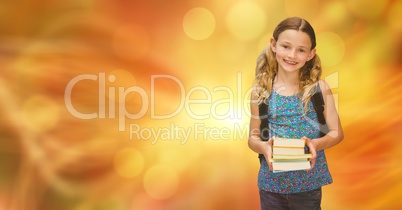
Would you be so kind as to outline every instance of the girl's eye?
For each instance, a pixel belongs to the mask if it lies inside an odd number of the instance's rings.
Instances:
[[[301,49],[300,48],[299,52],[304,53],[306,51]]]
[[[283,48],[288,49],[288,46],[285,46],[284,44]]]

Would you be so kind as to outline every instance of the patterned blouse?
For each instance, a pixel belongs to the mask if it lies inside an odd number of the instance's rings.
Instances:
[[[285,138],[300,138],[305,136],[311,139],[319,138],[319,132],[317,115],[314,109],[311,101],[310,100],[307,113],[303,113],[301,102],[299,95],[288,96],[284,96],[272,91],[270,98],[269,96],[268,115],[270,137],[275,136]],[[270,171],[265,158],[261,158],[260,163],[260,169],[258,177],[258,187],[262,190],[283,194],[304,192],[312,190],[332,183],[332,178],[328,169],[325,155],[323,149],[317,153],[316,164],[312,170],[308,172],[304,171],[295,171],[274,173]]]

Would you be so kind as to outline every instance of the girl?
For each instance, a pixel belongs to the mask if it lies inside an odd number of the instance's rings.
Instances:
[[[326,82],[319,79],[322,71],[319,58],[316,52],[316,40],[314,30],[306,20],[298,17],[284,19],[275,29],[269,44],[257,59],[256,75],[251,103],[251,109],[250,132],[248,144],[251,149],[260,155],[260,169],[258,177],[258,186],[260,190],[261,210],[274,209],[304,209],[308,210],[321,209],[321,187],[333,182],[328,169],[324,149],[332,147],[343,140],[343,133],[330,88]],[[309,151],[313,155],[310,159],[311,169],[307,171],[297,171],[273,173],[271,160],[272,152],[273,136],[288,138],[301,138],[305,140]],[[325,135],[320,135],[320,131],[317,116],[310,99],[317,90],[322,90],[324,101],[324,115],[328,129]],[[266,103],[269,110],[265,113],[260,113],[259,105]],[[267,125],[261,124],[264,114],[268,119]],[[268,130],[268,138],[264,138],[262,130]]]

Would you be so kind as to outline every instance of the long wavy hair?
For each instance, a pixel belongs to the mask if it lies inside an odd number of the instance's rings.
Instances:
[[[269,97],[273,87],[273,82],[278,72],[278,64],[274,53],[268,44],[258,57],[256,67],[256,76],[254,82],[254,95],[258,104],[265,103],[265,99]],[[317,87],[322,71],[319,57],[317,54],[299,70],[299,84],[298,91],[300,94],[303,105],[303,110],[307,111],[308,107],[308,103],[312,95],[317,91]],[[286,30],[295,30],[307,33],[312,43],[311,50],[316,47],[316,39],[314,30],[307,20],[297,17],[291,17],[280,22],[273,32],[273,38],[277,41],[280,34]]]

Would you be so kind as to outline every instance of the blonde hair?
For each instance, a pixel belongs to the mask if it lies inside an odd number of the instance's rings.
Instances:
[[[278,72],[278,64],[274,53],[268,44],[258,57],[256,67],[256,76],[254,82],[254,97],[258,104],[265,103],[265,100],[269,97],[273,87],[273,82]],[[319,56],[317,54],[299,70],[299,85],[298,89],[300,93],[304,111],[306,112],[308,108],[308,104],[311,97],[317,90],[317,86],[322,72]],[[286,30],[296,30],[304,32],[309,35],[312,45],[311,49],[315,49],[316,43],[315,34],[313,29],[307,21],[301,18],[295,17],[284,19],[277,27],[276,27],[273,34],[273,38],[277,41],[280,33]]]

